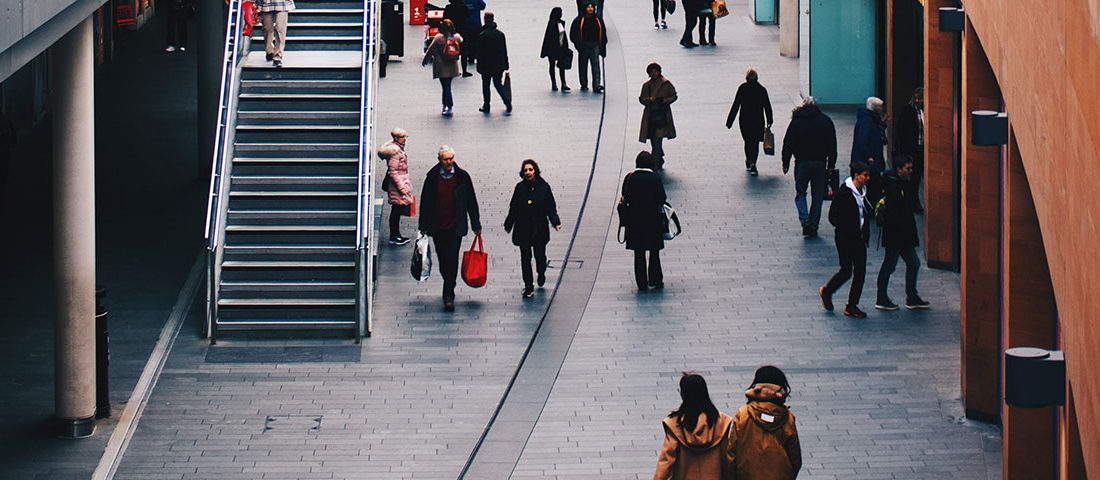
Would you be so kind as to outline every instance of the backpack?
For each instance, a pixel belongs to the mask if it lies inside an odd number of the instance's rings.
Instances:
[[[460,57],[461,50],[459,41],[453,36],[448,36],[445,42],[440,55],[445,60],[451,61],[458,60]]]

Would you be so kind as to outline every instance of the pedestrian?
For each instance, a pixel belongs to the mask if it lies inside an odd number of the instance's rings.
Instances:
[[[592,73],[592,85],[594,93],[601,93],[605,90],[601,83],[600,56],[606,56],[607,33],[603,20],[597,16],[594,0],[585,0],[585,9],[583,14],[578,16],[571,24],[569,35],[573,42],[578,55],[579,79],[582,91],[588,91],[588,69],[591,65]]]
[[[903,107],[895,123],[896,146],[898,153],[909,156],[913,162],[913,171],[907,186],[907,192],[914,206],[914,212],[921,215],[924,211],[919,194],[924,171],[924,137],[923,88],[919,87],[913,93],[909,103]]]
[[[906,264],[905,286],[906,298],[905,306],[908,310],[929,308],[929,304],[920,297],[916,288],[916,284],[920,263],[916,251],[919,241],[914,213],[915,199],[908,193],[907,188],[913,171],[913,162],[910,157],[903,155],[894,156],[895,168],[883,175],[883,203],[876,213],[876,219],[881,225],[882,245],[885,249],[884,259],[878,274],[876,309],[891,311],[900,308],[889,299],[887,291],[890,276],[894,272],[899,255]]]
[[[706,1],[698,11],[698,29],[699,45],[705,45],[716,46],[715,40],[716,26],[716,17],[713,10],[711,2]],[[709,36],[706,35],[709,22]]]
[[[482,86],[483,104],[479,111],[488,114],[490,110],[490,80],[506,106],[506,114],[513,111],[511,93],[505,89],[503,82],[503,75],[509,68],[505,34],[497,28],[494,13],[486,12],[484,17],[485,22],[478,40],[477,68],[482,80]]]
[[[388,199],[391,209],[389,220],[390,234],[389,241],[390,245],[406,245],[411,239],[400,235],[400,216],[411,216],[411,209],[414,199],[411,180],[408,171],[408,161],[405,149],[407,138],[407,132],[401,128],[394,128],[391,132],[392,140],[384,144],[379,150],[379,156],[387,161],[386,181],[383,182],[383,188],[388,194]]]
[[[770,129],[773,123],[773,115],[769,97],[766,89],[759,83],[757,70],[749,68],[746,73],[746,81],[739,86],[725,124],[728,130],[732,127],[735,117],[740,113],[739,127],[744,141],[744,149],[746,157],[745,164],[748,172],[753,176],[758,175],[757,160],[759,149],[759,144],[763,139],[765,130]]]
[[[663,140],[676,138],[676,131],[670,105],[678,99],[676,90],[672,83],[662,76],[662,67],[656,62],[649,64],[646,69],[649,79],[642,85],[639,101],[645,106],[642,114],[639,141],[645,143],[648,139],[651,144],[652,152],[658,170],[663,168],[664,160]]]
[[[686,48],[692,48],[700,46],[692,41],[692,35],[699,17],[701,11],[706,3],[706,0],[682,0],[682,7],[685,17],[685,31],[681,38],[680,45]]]
[[[468,34],[463,35],[468,41],[463,44],[461,53],[463,65],[477,62],[478,35],[482,27],[482,16],[481,12],[486,9],[486,4],[484,0],[464,0],[468,12],[464,24],[465,30]],[[463,72],[463,77],[473,76],[464,67]]]
[[[542,178],[539,166],[533,159],[525,159],[521,165],[520,175],[522,179],[515,187],[504,224],[505,232],[512,232],[512,243],[520,248],[522,277],[524,282],[522,298],[531,298],[535,292],[531,265],[532,256],[535,261],[537,276],[537,284],[540,288],[544,286],[546,279],[546,246],[549,240],[549,226],[552,225],[556,231],[561,231],[561,222],[556,209],[556,203],[550,185]]]
[[[645,291],[650,287],[661,290],[664,286],[659,252],[664,246],[663,227],[660,209],[666,200],[666,195],[661,177],[654,172],[655,160],[649,152],[641,151],[636,158],[636,169],[627,175],[623,180],[621,201],[625,206],[624,224],[626,228],[625,235],[626,249],[634,251],[634,270],[636,282],[639,291]],[[646,257],[649,253],[648,272]]]
[[[451,21],[455,28],[456,32],[463,38],[469,40],[476,36],[476,31],[472,33],[467,29],[466,24],[469,11],[463,0],[451,0],[444,9],[444,13],[443,18]],[[467,51],[472,43],[472,41],[467,41],[460,49],[461,60],[460,63],[463,78],[471,76],[467,69],[468,61],[470,56]]]
[[[438,154],[439,162],[430,169],[426,176],[422,192],[419,225],[419,230],[433,238],[439,265],[439,271],[443,279],[443,311],[453,313],[460,243],[471,227],[476,236],[481,234],[480,215],[474,188],[470,175],[455,164],[455,151],[450,147],[445,145],[440,147]]]
[[[602,19],[602,11],[604,0],[577,0],[576,3],[578,11],[578,15],[583,15],[585,11],[585,7],[588,2],[591,1],[595,7],[595,14]]]
[[[840,269],[819,291],[823,306],[828,311],[833,311],[832,294],[850,278],[852,279],[848,299],[844,311],[844,315],[859,318],[865,318],[867,314],[858,308],[865,277],[867,242],[869,238],[869,226],[873,213],[867,194],[867,184],[870,179],[870,166],[863,162],[853,162],[851,169],[851,175],[835,195],[829,213],[829,220],[835,228],[835,241],[840,265]]]
[[[289,13],[295,9],[294,0],[259,0],[259,7],[265,42],[266,59],[273,62],[274,67],[281,68],[286,36],[288,17]]]
[[[572,51],[570,49],[565,23],[562,19],[563,11],[561,7],[554,7],[551,11],[550,16],[545,30],[543,42],[541,48],[540,58],[547,58],[549,63],[549,73],[552,85],[552,90],[557,92],[558,88],[555,77],[555,67],[560,75],[562,93],[571,91],[566,83],[565,70],[571,68]]]
[[[442,100],[443,108],[441,114],[447,116],[453,116],[453,98],[451,88],[453,79],[460,74],[459,63],[460,54],[463,37],[455,32],[453,23],[449,20],[444,19],[440,24],[439,31],[434,37],[428,47],[422,61],[422,65],[433,64],[433,78],[438,78],[442,88]]]
[[[652,0],[653,10],[654,30],[667,29],[666,16],[668,12],[667,7],[667,0]],[[660,16],[658,17],[658,12]]]
[[[885,171],[885,159],[884,148],[887,143],[886,128],[886,122],[883,115],[884,103],[879,97],[868,97],[865,106],[857,111],[857,119],[854,131],[852,152],[851,159],[852,163],[859,162],[867,163],[871,170],[871,178],[868,184],[869,200],[872,205],[878,200],[880,193],[881,174]]]
[[[725,440],[732,421],[731,417],[719,411],[712,401],[704,378],[697,374],[684,372],[679,382],[681,404],[661,422],[666,436],[658,453],[658,461],[653,480],[688,479],[722,479]]]
[[[166,17],[166,46],[165,51],[170,53],[175,51],[186,52],[187,40],[187,33],[188,21],[193,14],[194,10],[194,6],[190,4],[189,0],[169,0],[168,9]]]
[[[819,225],[822,203],[824,196],[826,171],[835,168],[837,153],[835,128],[831,119],[819,109],[813,96],[807,96],[799,107],[793,110],[791,120],[784,137],[781,155],[784,175],[788,172],[791,156],[795,158],[795,185],[796,191],[795,202],[804,237],[816,237]],[[806,202],[807,186],[812,195],[809,207]]]
[[[727,478],[773,480],[792,480],[796,478],[802,464],[801,450],[794,416],[786,405],[791,389],[784,373],[776,366],[764,366],[757,369],[752,383],[745,393],[747,404],[740,407],[733,417],[726,454]]]

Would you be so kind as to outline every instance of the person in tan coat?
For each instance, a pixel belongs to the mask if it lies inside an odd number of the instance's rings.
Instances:
[[[442,89],[442,100],[443,108],[441,114],[447,116],[453,116],[453,100],[451,85],[454,78],[460,75],[459,59],[461,55],[462,36],[456,33],[454,24],[449,19],[444,19],[440,24],[439,33],[434,36],[426,51],[422,61],[422,65],[433,64],[433,78],[439,79]]]
[[[642,114],[639,141],[644,144],[647,140],[651,143],[651,152],[657,162],[657,169],[663,169],[664,159],[663,140],[676,138],[676,131],[670,105],[678,99],[676,90],[672,83],[662,76],[662,70],[660,64],[652,63],[647,66],[646,72],[649,78],[642,86],[639,100],[645,107]]]
[[[724,480],[792,480],[796,478],[802,464],[801,451],[794,416],[784,404],[791,390],[784,373],[775,366],[764,366],[757,370],[753,382],[745,393],[747,401],[734,415],[726,449]]]
[[[728,415],[719,412],[712,402],[704,378],[696,374],[684,373],[679,382],[682,402],[679,408],[671,412],[662,424],[666,435],[659,453],[654,480],[685,479],[718,479],[722,477],[722,467],[724,444],[732,420]]]

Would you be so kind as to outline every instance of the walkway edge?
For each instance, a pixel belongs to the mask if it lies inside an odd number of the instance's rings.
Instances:
[[[189,313],[195,295],[202,282],[205,250],[201,250],[197,257],[149,359],[110,438],[98,465],[92,476],[92,480],[107,480],[113,477],[136,429],[140,418],[147,403],[184,321]]]

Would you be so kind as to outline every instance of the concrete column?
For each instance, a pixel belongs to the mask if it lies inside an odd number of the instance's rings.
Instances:
[[[50,48],[50,92],[53,109],[53,178],[55,326],[55,415],[62,437],[90,436],[94,432],[95,397],[95,251],[94,84],[92,19],[87,18]]]
[[[800,34],[799,21],[800,12],[798,0],[780,0],[779,18],[780,34],[780,55],[786,57],[799,58],[799,38]]]
[[[216,135],[218,102],[224,52],[225,28],[227,11],[222,0],[202,0],[196,3],[198,14],[198,37],[197,94],[198,104],[197,115],[198,131],[197,173],[202,178],[209,177],[212,165],[212,158]]]
[[[1000,380],[1002,351],[1000,347],[1001,303],[1000,298],[1001,238],[1001,148],[997,146],[978,146],[971,143],[970,111],[977,110],[1001,110],[1001,97],[999,87],[977,34],[968,20],[963,42],[962,75],[963,84],[962,161],[962,241],[961,288],[962,390],[966,417],[986,422],[999,423],[1001,410]]]
[[[1057,349],[1055,298],[1038,218],[1014,130],[1010,130],[1010,139],[1004,162],[1004,190],[1002,208],[1002,274],[1003,347],[1009,348],[1026,346]],[[1041,478],[1053,478],[1056,473],[1056,415],[1053,407],[1025,409],[1004,405],[1002,410],[1003,432],[1003,470],[1005,480]]]
[[[938,11],[939,7],[958,7],[954,0],[925,0],[924,53],[925,147],[924,198],[925,202],[924,241],[925,254],[930,268],[954,269],[959,259],[955,258],[956,221],[955,216],[955,160],[956,128],[954,111],[955,97],[955,49],[957,33],[939,32]]]

